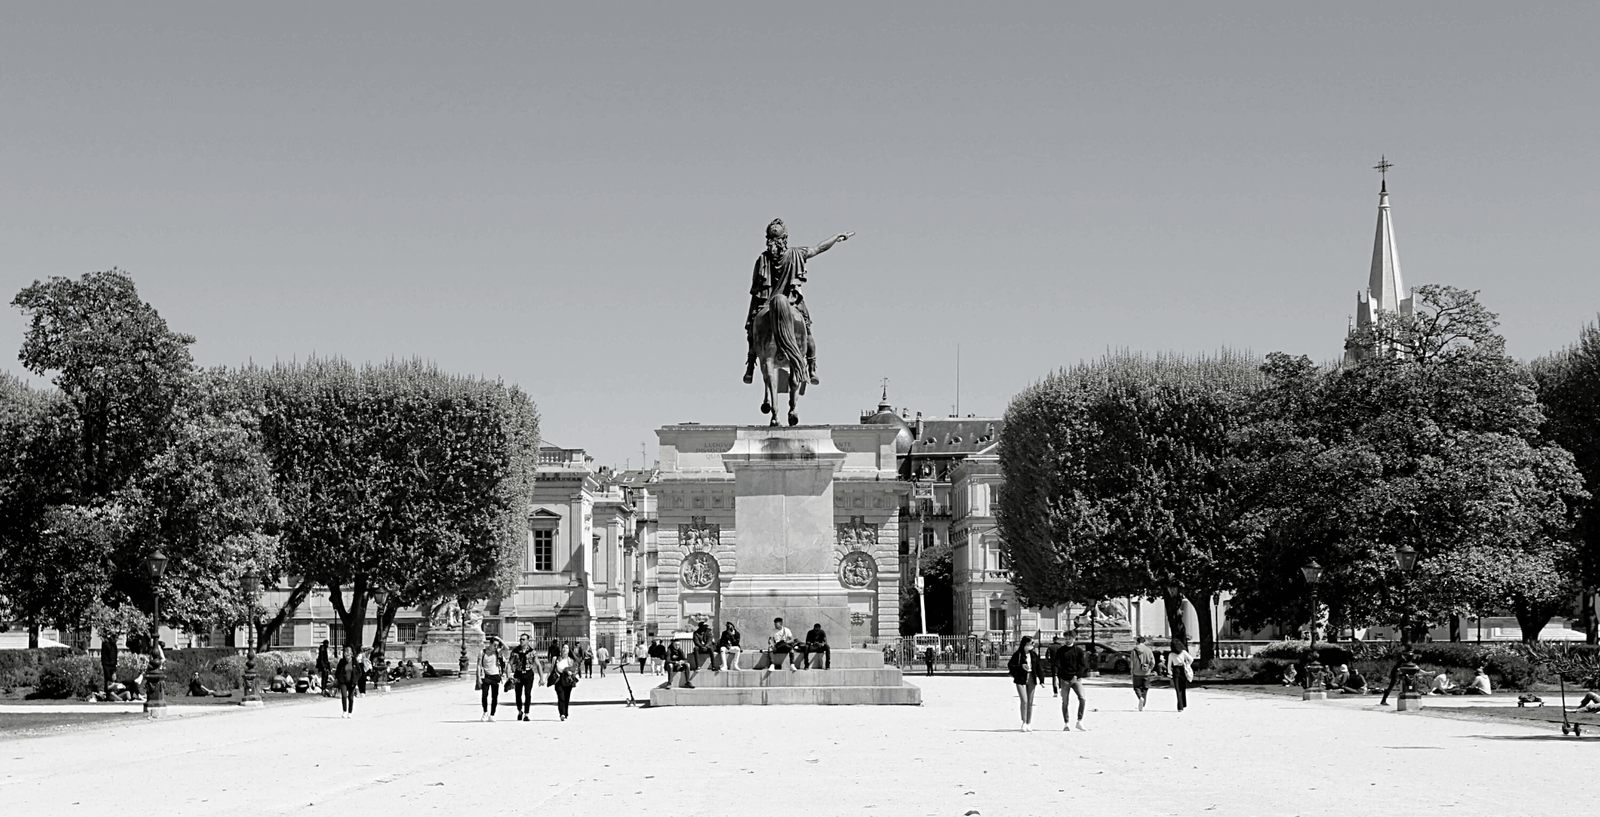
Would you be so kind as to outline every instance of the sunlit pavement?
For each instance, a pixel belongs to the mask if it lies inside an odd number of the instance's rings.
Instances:
[[[1087,732],[1063,733],[1059,701],[1040,689],[1032,734],[1019,732],[1015,689],[1004,677],[908,677],[925,690],[923,707],[627,708],[622,680],[614,673],[579,685],[570,721],[558,722],[550,691],[540,687],[532,722],[518,722],[505,695],[497,723],[480,722],[477,696],[466,681],[448,681],[358,700],[354,720],[341,720],[336,699],[157,721],[138,718],[45,736],[0,739],[0,813],[8,815],[105,814],[199,815],[315,813],[645,815],[821,814],[928,815],[1195,814],[1248,815],[1427,813],[1510,815],[1565,813],[1593,799],[1586,787],[1599,744],[1561,736],[1558,728],[1397,714],[1368,706],[1307,704],[1291,699],[1195,690],[1188,712],[1176,714],[1170,689],[1152,689],[1152,707],[1138,713],[1124,677],[1091,681]],[[636,697],[657,678],[633,678]]]

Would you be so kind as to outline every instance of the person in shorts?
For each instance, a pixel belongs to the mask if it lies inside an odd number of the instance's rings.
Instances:
[[[785,627],[783,618],[779,617],[774,619],[774,630],[769,636],[769,649],[770,661],[767,671],[781,668],[783,662],[786,658],[790,672],[796,669],[792,655],[795,643],[795,639],[791,630]]]

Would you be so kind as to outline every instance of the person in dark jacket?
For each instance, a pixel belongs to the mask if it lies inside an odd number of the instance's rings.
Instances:
[[[732,621],[727,621],[724,631],[719,637],[716,644],[717,651],[722,660],[724,668],[735,671],[740,669],[738,665],[741,651],[741,635]]]
[[[325,639],[321,642],[315,666],[320,682],[320,686],[325,695],[331,696],[334,692],[334,688],[330,683],[330,678],[333,668],[329,650],[329,641]]]
[[[694,689],[694,685],[690,681],[691,666],[681,647],[678,639],[673,639],[667,651],[666,670],[666,680],[659,688],[664,689],[671,689],[674,675],[681,670],[684,675],[683,688]]]
[[[116,674],[118,662],[118,649],[115,637],[106,637],[101,640],[100,658],[103,678],[103,690],[109,693],[112,683],[116,681]]]
[[[827,636],[820,623],[815,623],[812,629],[807,632],[802,650],[805,658],[804,669],[811,669],[814,657],[819,654],[823,656],[824,664],[823,669],[831,669],[831,652],[827,640]]]
[[[356,696],[361,670],[351,647],[347,644],[343,649],[343,654],[334,671],[334,679],[339,691],[342,709],[341,718],[353,718],[353,702]]]
[[[1015,685],[1019,696],[1021,717],[1021,731],[1032,732],[1031,723],[1034,694],[1037,687],[1044,679],[1042,664],[1032,637],[1024,636],[1017,650],[1008,661],[1008,670]]]
[[[937,658],[937,653],[932,645],[926,647],[923,657],[926,667],[926,675],[931,678],[934,673],[934,669]]]
[[[1073,728],[1070,707],[1073,694],[1076,693],[1078,702],[1076,727],[1078,731],[1086,731],[1082,723],[1086,708],[1086,704],[1081,679],[1089,677],[1091,667],[1088,655],[1081,645],[1077,644],[1075,634],[1069,632],[1064,635],[1064,644],[1056,653],[1055,670],[1060,690],[1064,723],[1064,731]]]
[[[519,638],[519,645],[510,651],[510,669],[515,691],[515,703],[519,721],[528,721],[532,700],[532,693],[535,683],[543,684],[543,668],[536,650],[533,646],[530,634],[524,632]]]
[[[694,632],[692,638],[693,662],[692,667],[697,668],[702,665],[702,655],[707,657],[703,660],[714,671],[720,671],[716,646],[716,636],[705,621],[701,621]]]

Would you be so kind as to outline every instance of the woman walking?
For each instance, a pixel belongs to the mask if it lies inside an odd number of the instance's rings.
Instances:
[[[1187,688],[1193,680],[1193,673],[1192,669],[1193,659],[1188,651],[1186,642],[1179,638],[1173,638],[1168,656],[1168,669],[1176,696],[1177,710],[1181,712],[1187,707]]]
[[[506,671],[506,660],[500,640],[494,636],[490,636],[479,656],[477,670],[478,687],[481,691],[481,700],[483,713],[479,720],[491,722],[495,720],[501,681]]]
[[[353,703],[356,696],[360,671],[359,665],[356,660],[352,649],[348,644],[343,647],[342,656],[334,672],[334,682],[336,683],[341,701],[341,717],[345,719],[353,718]]]
[[[510,666],[515,688],[515,700],[519,721],[530,721],[529,712],[531,706],[532,690],[535,683],[543,684],[541,664],[529,634],[524,633],[520,636],[518,646],[511,651]]]
[[[1041,663],[1032,636],[1024,636],[1019,646],[1008,662],[1008,670],[1017,689],[1020,704],[1021,724],[1021,731],[1032,732],[1031,719],[1036,688],[1044,679]]]
[[[556,692],[558,711],[561,721],[565,721],[568,716],[572,689],[578,684],[578,668],[573,658],[571,646],[564,646],[552,665],[548,683]]]

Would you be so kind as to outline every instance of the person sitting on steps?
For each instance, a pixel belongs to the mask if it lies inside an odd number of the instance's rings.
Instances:
[[[804,669],[810,670],[815,656],[819,654],[823,656],[824,669],[831,669],[831,651],[827,642],[827,636],[820,623],[815,623],[812,629],[807,632],[804,645],[800,648],[805,658]]]
[[[682,671],[684,676],[682,688],[695,689],[694,685],[690,681],[692,668],[681,647],[679,639],[673,639],[668,647],[665,667],[667,679],[659,688],[664,689],[671,689],[675,672]]]
[[[715,672],[720,671],[716,646],[716,637],[706,621],[701,621],[692,635],[694,666],[697,668],[701,666],[701,656],[705,656],[705,663]]]
[[[716,648],[722,659],[724,668],[735,671],[740,669],[738,665],[741,648],[741,635],[733,621],[727,621],[724,631],[719,637],[716,643]]]
[[[769,652],[770,660],[767,672],[781,668],[784,658],[788,657],[788,667],[791,672],[796,669],[792,655],[795,641],[793,634],[784,624],[784,620],[779,617],[774,619],[774,630],[769,636]]]

